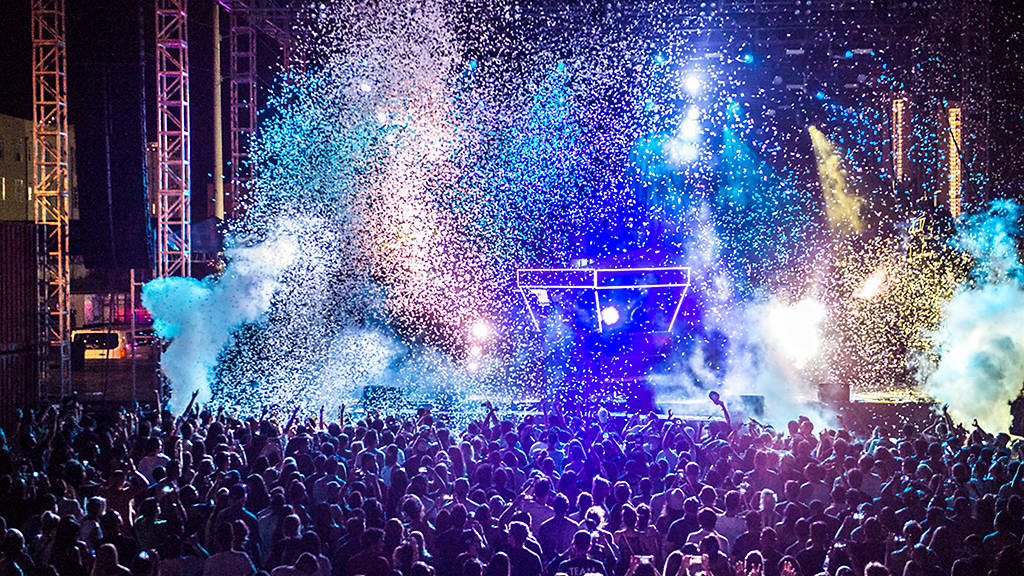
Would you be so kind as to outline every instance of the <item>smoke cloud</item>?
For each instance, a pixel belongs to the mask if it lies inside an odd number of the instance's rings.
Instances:
[[[1024,382],[1024,277],[1017,253],[1015,238],[1019,231],[1020,206],[1010,201],[1000,201],[992,204],[986,213],[966,218],[958,230],[956,245],[975,259],[975,268],[972,278],[962,286],[944,308],[944,320],[933,336],[941,359],[932,373],[927,375],[924,384],[925,390],[940,403],[948,404],[951,416],[959,422],[970,423],[974,417],[986,431],[1007,431],[1011,422],[1009,403],[1017,397]]]
[[[185,410],[194,392],[198,392],[196,402],[205,403],[211,399],[210,377],[220,352],[228,342],[233,332],[244,323],[256,321],[269,309],[280,275],[293,261],[296,251],[295,239],[280,235],[255,246],[236,247],[226,251],[227,267],[219,277],[211,276],[204,279],[169,277],[155,279],[143,287],[142,303],[154,317],[154,326],[159,336],[172,341],[161,357],[161,367],[171,386],[170,410],[177,415]]]
[[[727,349],[718,369],[710,369],[706,351],[699,342],[682,353],[671,373],[654,377],[660,405],[667,408],[676,401],[706,397],[707,390],[715,389],[725,396],[757,395],[764,398],[764,414],[759,419],[780,428],[801,416],[809,417],[818,427],[834,420],[832,413],[816,402],[817,394],[812,380],[819,367],[825,317],[824,306],[809,296],[791,302],[760,290],[743,300],[738,293],[736,273],[723,266],[722,250],[723,244],[715,228],[712,214],[705,206],[697,210],[692,226],[693,238],[686,244],[685,263],[690,267],[694,284],[691,289],[703,310],[702,324],[709,334],[721,335]],[[685,407],[701,414],[717,414],[719,410],[708,402]],[[730,411],[739,416],[744,408],[736,403],[730,403]]]

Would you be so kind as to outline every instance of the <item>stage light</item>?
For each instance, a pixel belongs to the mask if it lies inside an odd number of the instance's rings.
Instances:
[[[699,118],[700,114],[700,109],[695,106],[691,106],[687,112],[687,119],[695,119]]]
[[[821,101],[825,100],[826,96],[824,92],[820,91],[816,92],[815,97],[815,98],[820,101]]]
[[[492,335],[492,330],[490,324],[485,320],[481,319],[474,323],[471,329],[471,334],[474,340],[479,341],[487,340]]]
[[[698,120],[693,117],[689,117],[681,123],[678,133],[679,137],[688,141],[694,141],[700,136],[700,125]]]
[[[696,97],[699,94],[701,86],[701,79],[696,73],[692,73],[685,78],[684,84],[686,92],[692,97]]]
[[[698,156],[698,149],[695,143],[691,142],[685,142],[679,138],[670,138],[664,147],[664,151],[667,156],[670,163],[677,165],[693,162]]]
[[[853,295],[856,298],[864,300],[871,300],[875,298],[883,292],[888,289],[889,285],[887,269],[883,264],[868,276],[860,287]]]
[[[538,304],[541,306],[547,306],[551,304],[551,301],[547,289],[535,289],[530,291],[537,299]]]
[[[809,130],[822,192],[825,203],[825,213],[831,228],[842,235],[849,234],[859,234],[865,228],[861,213],[865,200],[858,195],[849,181],[847,172],[844,166],[846,161],[843,152],[838,148],[819,130],[812,126]]]
[[[754,56],[750,53],[743,53],[739,58],[740,61],[747,64],[750,64],[754,62]]]
[[[846,50],[844,55],[846,59],[847,58],[851,58],[854,56],[854,52],[851,50]]]
[[[613,306],[609,306],[604,308],[601,312],[602,321],[606,325],[610,326],[614,325],[618,323],[620,319],[620,314],[618,310]]]
[[[477,344],[473,344],[469,349],[469,353],[471,357],[478,357],[482,355],[483,350],[481,346]]]
[[[812,299],[808,298],[793,304],[774,302],[769,306],[765,318],[767,336],[771,345],[794,364],[796,368],[801,369],[818,353],[820,346],[820,327],[825,317],[825,306]]]
[[[476,361],[470,361],[467,365],[467,370],[471,372],[476,372],[478,371],[480,367],[480,363]]]

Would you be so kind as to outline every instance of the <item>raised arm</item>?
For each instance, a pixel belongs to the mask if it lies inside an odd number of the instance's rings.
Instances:
[[[301,407],[302,406],[296,406],[291,415],[284,429],[284,432],[287,433],[291,430],[292,426],[294,425]]]
[[[488,409],[488,411],[483,422],[483,426],[489,431],[491,430],[493,426],[497,425],[496,411],[492,403],[488,400],[483,403],[484,407]]]
[[[191,396],[190,401],[186,408],[183,412],[178,418],[175,423],[175,428],[177,429],[185,418],[190,414],[199,393],[198,389],[193,392]]]
[[[728,425],[731,431],[732,425],[730,416],[727,408],[725,404],[721,399],[717,391],[709,391],[709,397],[713,403],[721,408],[727,425]]]

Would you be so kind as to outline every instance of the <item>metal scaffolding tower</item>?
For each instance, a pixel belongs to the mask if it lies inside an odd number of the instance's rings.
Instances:
[[[158,152],[158,176],[156,273],[158,277],[191,275],[190,185],[190,131],[187,23],[187,0],[156,0],[156,49]]]
[[[290,55],[291,36],[289,30],[296,9],[290,6],[290,0],[219,0],[219,4],[229,12],[229,84],[230,185],[231,201],[223,203],[227,217],[235,218],[241,214],[247,189],[252,176],[252,169],[249,151],[257,130],[258,118],[257,34],[264,34],[277,42],[281,49],[284,66],[288,67]]]
[[[70,394],[70,275],[68,253],[69,187],[68,166],[69,154],[64,0],[32,0],[31,17],[33,56],[33,110],[34,218],[37,225],[38,286],[39,372],[41,397],[54,397]]]
[[[243,204],[245,192],[252,174],[249,154],[249,150],[257,124],[257,113],[258,109],[256,75],[256,31],[253,25],[252,14],[248,6],[243,2],[232,2],[230,17],[229,48],[230,74],[230,157],[231,191],[232,197],[230,212],[231,217],[237,217]]]

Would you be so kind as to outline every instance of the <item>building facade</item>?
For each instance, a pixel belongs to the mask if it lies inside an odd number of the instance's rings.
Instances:
[[[33,123],[31,119],[26,119],[0,114],[0,220],[34,222],[33,189]],[[73,221],[78,218],[78,202],[76,168],[76,141],[73,127],[69,127],[69,173],[70,217]]]

